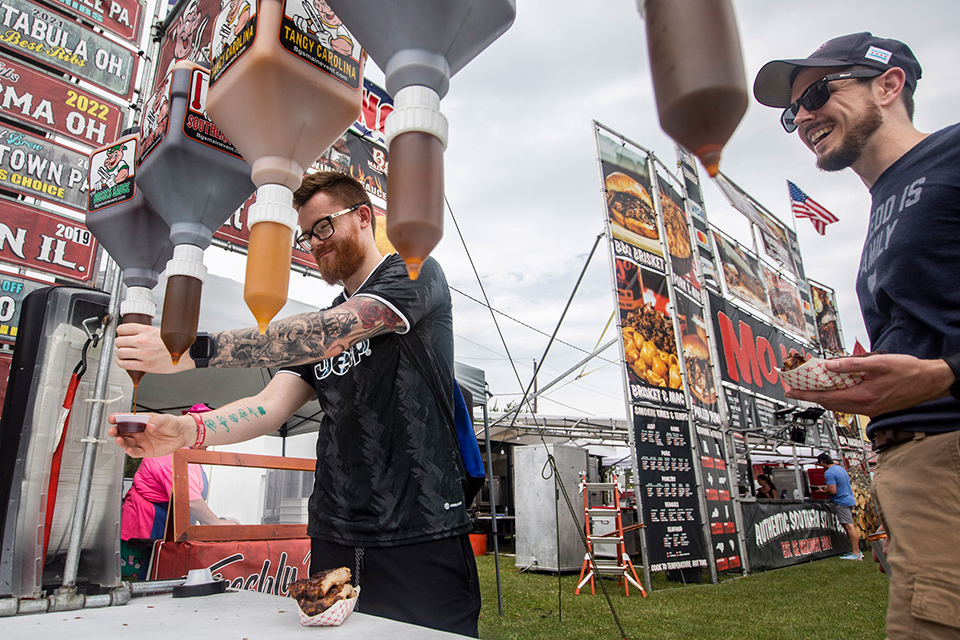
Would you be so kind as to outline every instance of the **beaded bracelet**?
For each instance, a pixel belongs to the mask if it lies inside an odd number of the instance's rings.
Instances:
[[[197,425],[197,435],[195,443],[189,448],[194,449],[198,449],[202,447],[205,440],[206,428],[203,420],[198,413],[189,413],[194,419]]]

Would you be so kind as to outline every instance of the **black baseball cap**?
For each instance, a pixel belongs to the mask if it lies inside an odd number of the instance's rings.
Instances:
[[[869,31],[841,36],[830,40],[805,59],[774,60],[765,64],[758,73],[754,85],[754,94],[757,100],[766,106],[784,108],[791,104],[792,82],[798,70],[803,67],[844,67],[860,65],[885,71],[893,66],[904,70],[907,86],[915,92],[917,82],[921,77],[921,67],[913,53],[907,45],[897,40],[875,37]]]
[[[828,453],[824,452],[819,454],[817,458],[817,463],[830,464],[834,463],[831,457]]]

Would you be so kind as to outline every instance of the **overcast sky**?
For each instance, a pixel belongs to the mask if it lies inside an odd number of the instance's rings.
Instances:
[[[449,92],[440,105],[451,126],[446,157],[446,195],[492,307],[511,317],[497,316],[506,350],[488,310],[470,298],[483,297],[452,218],[447,216],[444,240],[433,254],[444,267],[453,292],[457,360],[487,371],[487,380],[500,408],[519,397],[559,320],[596,237],[603,232],[604,205],[592,125],[594,119],[656,153],[667,166],[676,166],[675,146],[659,129],[652,91],[643,25],[633,0],[519,0],[517,20],[510,30],[453,78]],[[927,133],[953,123],[960,98],[956,67],[959,56],[960,13],[953,2],[923,0],[903,1],[779,3],[735,0],[749,88],[759,68],[770,59],[804,57],[833,36],[864,30],[903,40],[912,47],[924,70],[916,95],[916,125]],[[785,182],[788,178],[840,218],[821,238],[806,219],[795,222],[808,276],[837,290],[842,327],[848,350],[856,337],[869,348],[853,289],[870,199],[860,180],[850,171],[828,174],[815,169],[812,155],[795,136],[783,133],[778,112],[751,101],[747,114],[725,150],[720,169],[789,226],[793,226]],[[615,325],[602,334],[614,308],[607,239],[602,241],[592,261],[539,377],[541,387],[575,365],[600,342],[616,337]],[[570,376],[540,399],[540,414],[624,418],[625,406],[618,345],[586,365],[584,377]],[[704,185],[708,220],[745,244],[750,242],[747,220],[729,207],[714,184]],[[291,296],[319,305],[328,303],[336,290],[294,275]],[[382,84],[382,74],[370,64],[368,77]],[[506,348],[514,360],[519,381],[507,357]],[[235,266],[211,268],[229,274]]]

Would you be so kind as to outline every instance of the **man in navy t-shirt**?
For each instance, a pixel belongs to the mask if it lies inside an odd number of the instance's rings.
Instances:
[[[960,285],[960,126],[954,124],[928,135],[913,126],[914,96],[922,67],[906,44],[864,32],[833,38],[805,59],[773,60],[759,70],[753,92],[762,104],[783,109],[781,123],[815,154],[817,166],[826,172],[852,168],[872,194],[872,205],[857,278],[857,291],[872,350],[881,354],[828,361],[827,367],[835,372],[863,374],[863,382],[848,389],[829,391],[789,391],[789,397],[818,403],[831,410],[871,416],[867,433],[880,457],[872,486],[889,540],[888,553],[891,576],[886,630],[888,638],[960,638],[960,506]]]

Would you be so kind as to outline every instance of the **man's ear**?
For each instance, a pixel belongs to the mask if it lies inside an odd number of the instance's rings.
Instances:
[[[874,88],[877,93],[880,106],[889,106],[898,99],[905,86],[905,73],[900,67],[892,67],[875,79]]]

